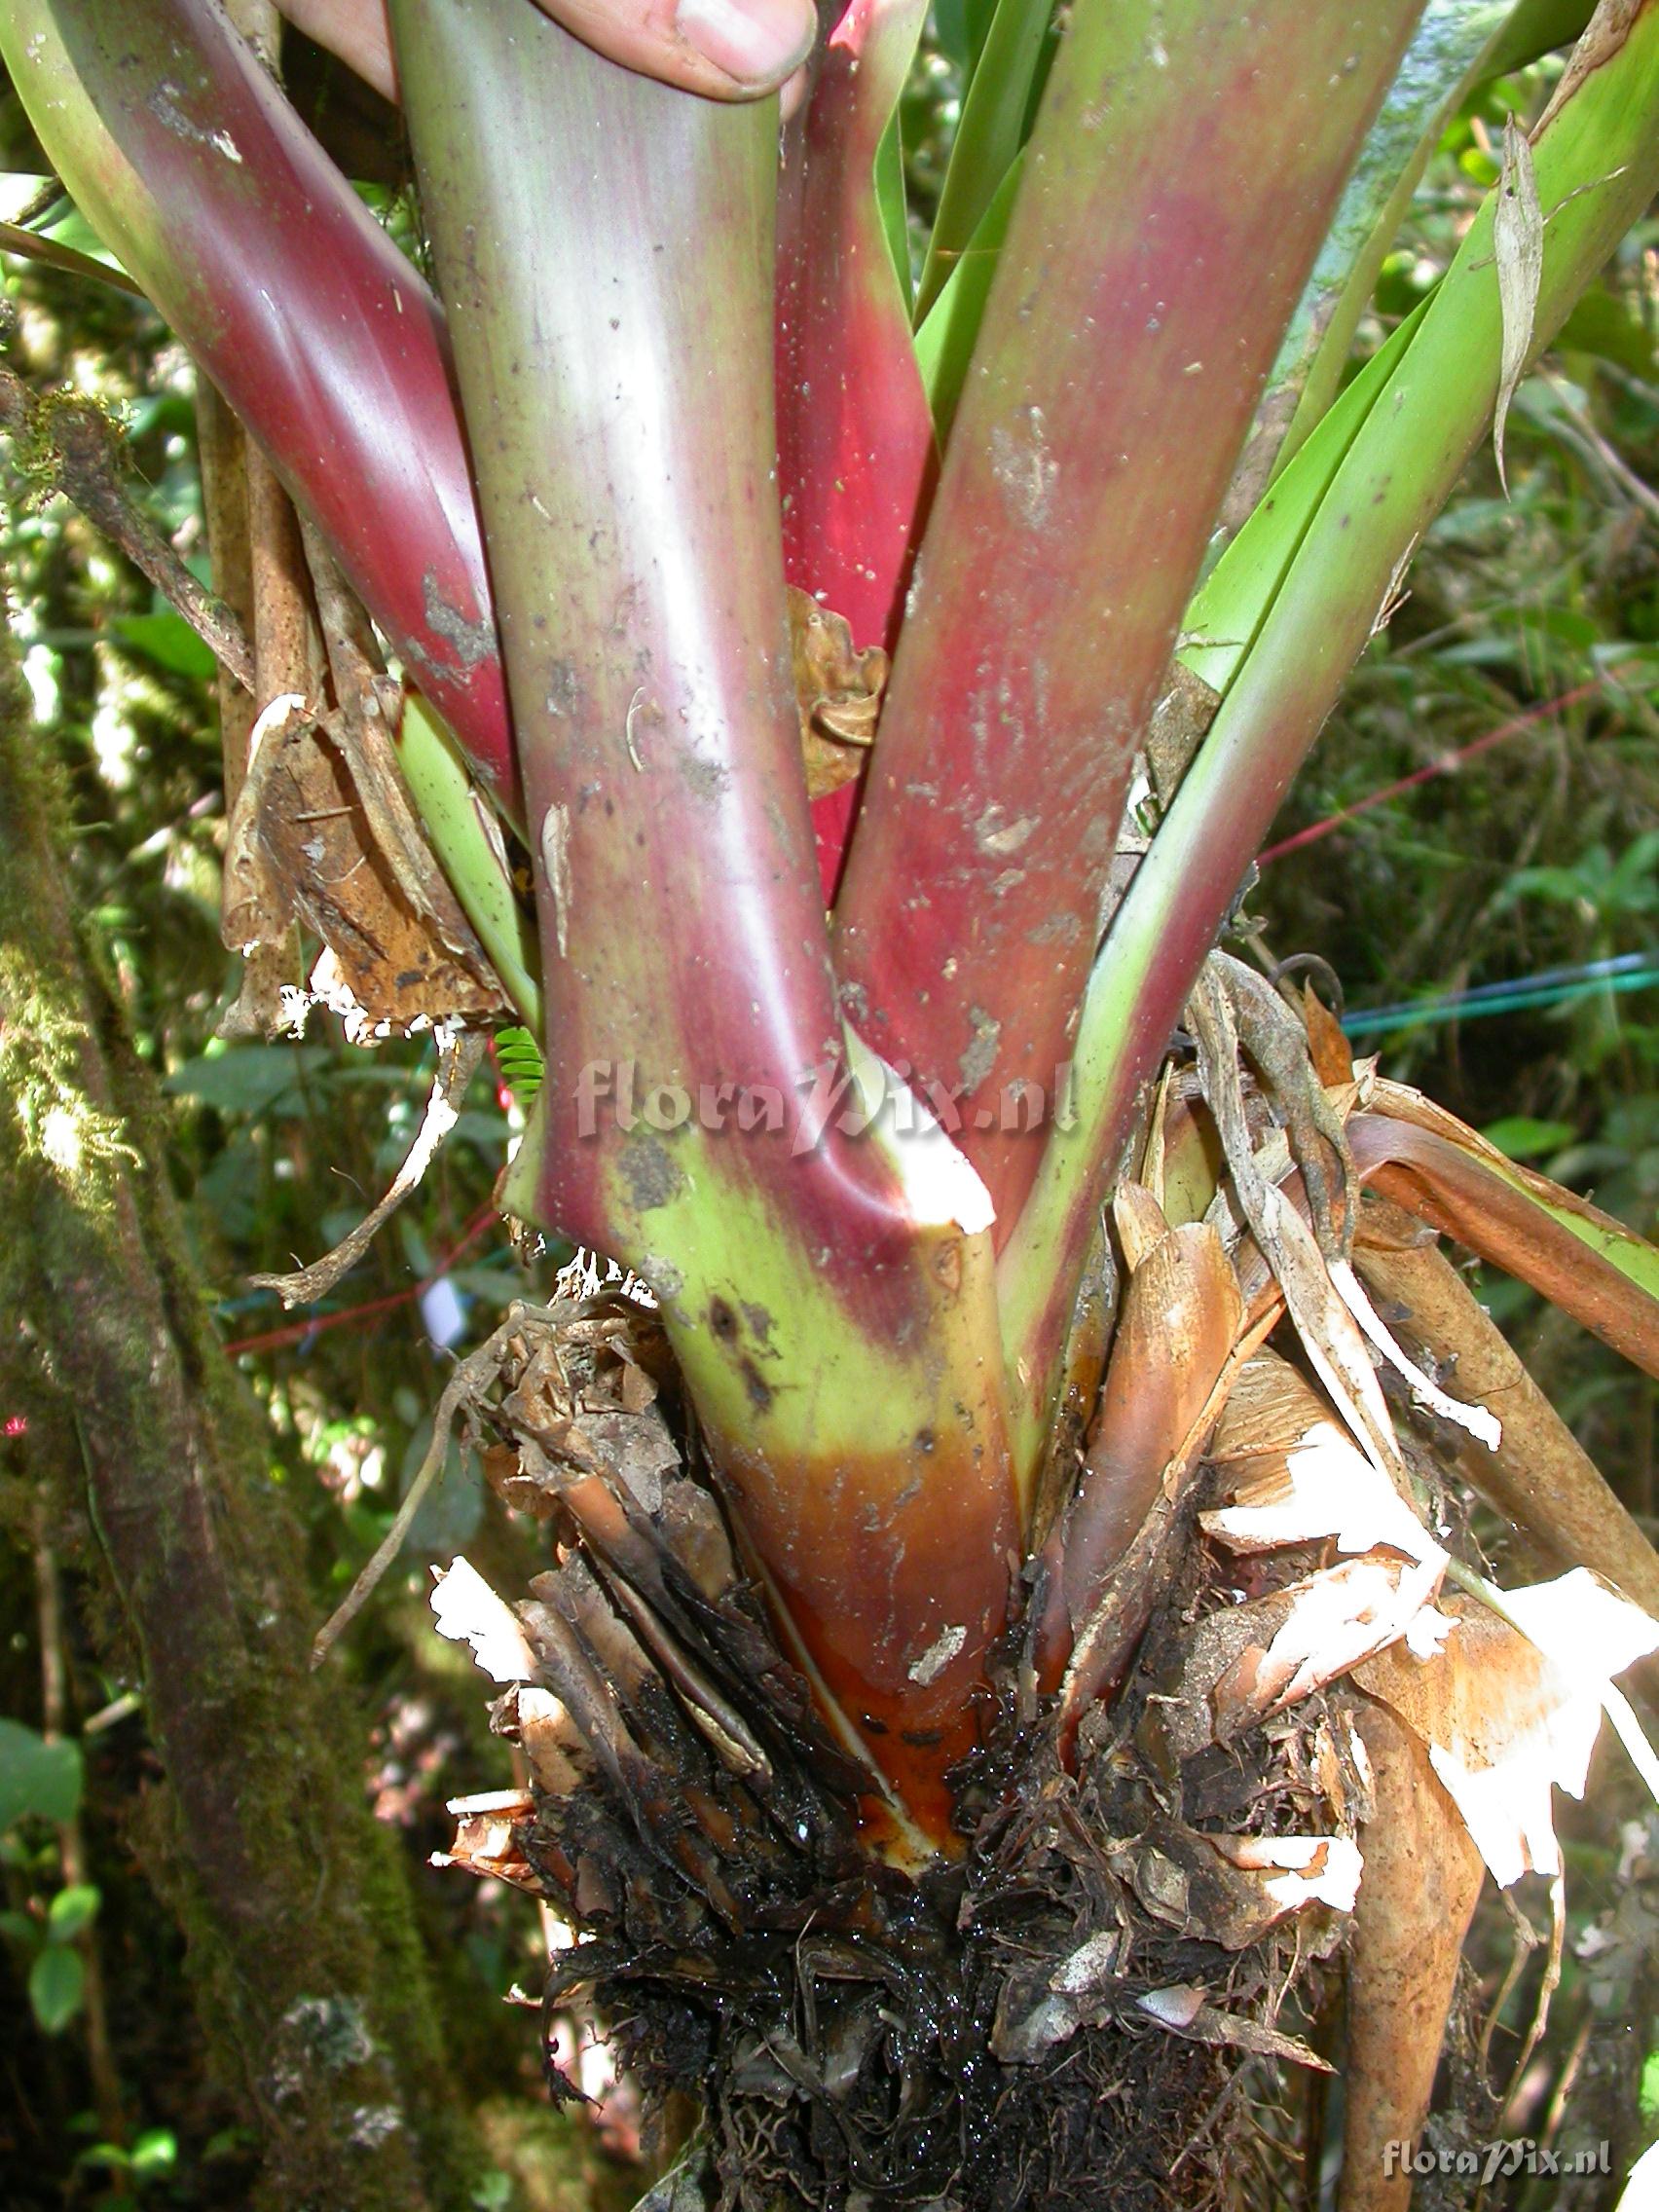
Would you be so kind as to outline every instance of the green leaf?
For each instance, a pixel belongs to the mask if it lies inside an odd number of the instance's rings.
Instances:
[[[873,186],[888,248],[900,284],[907,315],[913,309],[913,287],[900,110],[896,107],[878,145],[873,167]]]
[[[1521,0],[1500,35],[1493,42],[1483,60],[1483,76],[1487,83],[1506,75],[1555,49],[1569,43],[1579,36],[1592,14],[1592,0]]]
[[[131,2153],[131,2170],[139,2176],[158,2175],[171,2172],[177,2163],[177,2140],[172,2131],[165,2128],[150,2128],[142,2131],[134,2141]]]
[[[25,1913],[14,1910],[0,1911],[0,1936],[16,1943],[33,1953],[40,1943],[40,1931],[37,1924]]]
[[[965,250],[961,252],[916,334],[916,355],[940,442],[944,443],[962,390],[1013,208],[1023,165],[1022,160],[1010,166]]]
[[[960,68],[965,68],[969,57],[968,37],[964,0],[935,0],[934,17],[934,30],[938,45],[946,57]]]
[[[1613,364],[1645,381],[1652,381],[1659,372],[1659,350],[1654,335],[1625,302],[1600,283],[1585,293],[1568,315],[1554,343],[1556,351],[1581,351]]]
[[[78,1952],[61,1944],[50,1943],[36,1956],[28,1979],[28,1996],[37,2024],[48,2034],[57,2034],[79,2013],[84,1998],[84,1965]]]
[[[110,2142],[100,2142],[84,2151],[76,2160],[77,2171],[128,2172],[132,2164],[129,2153],[120,2145]],[[108,2212],[109,2199],[102,2199],[99,2212]]]
[[[536,1030],[542,1022],[539,961],[534,923],[519,903],[498,824],[472,779],[455,740],[431,707],[417,693],[405,692],[396,735],[400,762],[432,847],[518,1012]]]
[[[497,1058],[500,1073],[522,1110],[528,1110],[541,1087],[544,1068],[543,1057],[534,1037],[524,1027],[511,1027],[498,1032],[495,1041]]]
[[[100,1893],[95,1886],[82,1883],[66,1886],[53,1898],[48,1915],[48,1930],[51,1941],[68,1944],[94,1918],[100,1903]]]
[[[1493,1123],[1481,1132],[1489,1142],[1511,1159],[1524,1160],[1558,1151],[1578,1133],[1573,1125],[1566,1123],[1539,1120],[1525,1116],[1511,1116]]]
[[[199,680],[211,679],[217,666],[214,654],[187,622],[175,612],[166,611],[146,614],[117,616],[110,626],[119,642],[168,672]]]
[[[969,246],[1021,150],[1029,126],[1032,89],[1042,60],[1049,25],[1049,0],[999,0],[979,61],[965,98],[919,288],[919,305],[924,313],[936,302],[951,271]]]
[[[203,1055],[184,1063],[166,1078],[163,1088],[168,1094],[190,1096],[219,1110],[260,1115],[271,1112],[282,1101],[297,1100],[302,1077],[309,1072],[322,1072],[334,1056],[324,1048],[302,1048],[285,1045],[252,1045]]]
[[[61,1825],[74,1817],[80,1803],[83,1775],[81,1751],[76,1744],[62,1740],[48,1742],[34,1730],[15,1720],[0,1718],[0,1831],[30,1814]]]

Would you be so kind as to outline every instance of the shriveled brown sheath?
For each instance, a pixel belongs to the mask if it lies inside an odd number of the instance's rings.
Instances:
[[[1461,1471],[1488,1501],[1554,1555],[1596,1569],[1650,1613],[1659,1613],[1659,1556],[1450,1262],[1434,1246],[1384,1251],[1362,1242],[1356,1246],[1355,1262],[1388,1322],[1440,1361],[1456,1361],[1448,1385],[1458,1397],[1495,1413],[1503,1431],[1495,1453],[1472,1437],[1461,1438]]]
[[[1418,1737],[1386,1709],[1361,1697],[1354,1715],[1373,1768],[1374,1813],[1358,1836],[1364,1860],[1349,1957],[1346,2123],[1338,2212],[1406,2212],[1413,2189],[1403,2154],[1414,2147],[1427,2113],[1461,1948],[1484,1874],[1481,1859]]]
[[[1490,1165],[1475,1152],[1425,1126],[1382,1113],[1351,1115],[1346,1130],[1361,1181],[1525,1281],[1650,1375],[1659,1376],[1659,1303],[1591,1243],[1575,1235],[1528,1195],[1527,1182],[1536,1181],[1553,1207],[1569,1207],[1609,1249],[1635,1242],[1625,1226],[1521,1168]]]
[[[1091,1615],[1113,1565],[1127,1550],[1158,1497],[1167,1473],[1180,1464],[1213,1397],[1242,1326],[1243,1310],[1235,1277],[1216,1232],[1200,1223],[1164,1231],[1131,1273],[1086,1462],[1072,1508],[1051,1536],[1045,1553],[1055,1597],[1039,1638],[1039,1672],[1046,1687],[1053,1687],[1070,1651],[1073,1635]]]

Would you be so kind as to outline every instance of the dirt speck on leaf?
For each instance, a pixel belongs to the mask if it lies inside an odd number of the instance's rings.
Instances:
[[[994,1065],[1002,1025],[983,1009],[976,1005],[969,1009],[969,1017],[975,1032],[974,1041],[962,1054],[959,1063],[960,1076],[965,1088],[972,1091],[987,1077]]]
[[[620,1153],[620,1166],[633,1204],[641,1213],[671,1203],[686,1190],[686,1178],[672,1159],[666,1146],[657,1137],[641,1135],[630,1137]]]
[[[496,640],[492,626],[487,619],[468,620],[442,596],[435,571],[427,569],[423,577],[424,611],[428,628],[453,649],[462,669],[471,669],[489,660],[496,650]]]

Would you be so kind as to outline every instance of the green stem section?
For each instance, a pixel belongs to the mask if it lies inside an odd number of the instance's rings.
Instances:
[[[948,1810],[940,1775],[972,1735],[968,1695],[1004,1617],[1018,1523],[1006,1448],[983,1191],[944,1145],[911,1147],[837,1124],[852,1102],[813,851],[786,632],[770,343],[776,109],[704,102],[619,70],[517,0],[393,0],[399,69],[477,472],[535,866],[548,1072],[508,1190],[517,1209],[629,1262],[655,1287],[710,1449],[754,1552],[823,1681],[923,1828],[942,1839]]]
[[[1036,1189],[998,1269],[1011,1356],[1037,1383],[1027,1419],[1039,1430],[1052,1395],[1069,1300],[1096,1216],[1099,1175],[1112,1172],[1133,1126],[1138,1094],[1161,1056],[1197,974],[1283,793],[1396,588],[1397,576],[1488,426],[1498,387],[1502,313],[1493,251],[1493,196],[1487,201],[1439,289],[1343,422],[1340,458],[1315,435],[1279,479],[1265,525],[1281,550],[1259,570],[1260,610],[1238,596],[1223,651],[1232,665],[1221,708],[1116,916],[1084,1003],[1075,1060],[1076,1125],[1051,1140]],[[1546,121],[1533,151],[1544,222],[1543,268],[1530,350],[1538,351],[1659,186],[1659,4],[1646,0]],[[1226,556],[1241,574],[1251,558],[1248,528]]]
[[[399,761],[431,849],[520,1016],[533,1033],[540,1034],[543,1020],[540,957],[534,925],[515,890],[499,819],[471,773],[458,744],[430,705],[419,693],[404,690],[396,737]]]

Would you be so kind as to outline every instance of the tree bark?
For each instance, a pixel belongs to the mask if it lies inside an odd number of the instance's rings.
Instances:
[[[481,2168],[448,2082],[400,1869],[365,1800],[358,1722],[309,1670],[303,1534],[271,1476],[265,1424],[213,1338],[166,1177],[160,1098],[95,954],[75,927],[54,831],[58,799],[51,774],[30,757],[27,695],[12,663],[0,666],[0,1197],[7,1226],[0,1243],[0,1359],[22,1359],[69,1405],[83,1463],[39,1470],[57,1485],[81,1480],[107,1576],[139,1657],[146,1715],[170,1794],[166,1862],[146,1869],[185,1926],[201,2015],[217,2060],[256,2124],[264,2152],[255,2205],[284,2212],[425,2212],[464,2204]]]

